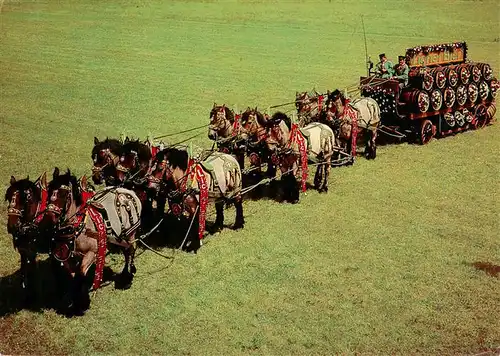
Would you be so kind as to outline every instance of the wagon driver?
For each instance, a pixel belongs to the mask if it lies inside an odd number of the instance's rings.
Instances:
[[[388,79],[392,77],[394,75],[392,62],[388,61],[386,56],[385,53],[379,54],[380,62],[376,64],[376,68],[375,73],[377,77]]]
[[[394,68],[394,76],[391,78],[400,81],[400,85],[407,86],[408,84],[409,71],[409,67],[406,63],[405,58],[404,56],[398,56],[399,62]]]

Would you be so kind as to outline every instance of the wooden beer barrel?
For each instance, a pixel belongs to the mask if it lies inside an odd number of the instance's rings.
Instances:
[[[467,123],[471,123],[473,121],[474,117],[473,113],[471,113],[466,107],[463,111],[464,117],[465,115],[465,120]]]
[[[434,81],[435,85],[438,89],[443,89],[446,85],[446,75],[443,69],[445,69],[442,67],[439,67],[431,69],[430,74],[434,77]]]
[[[486,115],[488,123],[490,121],[494,118],[496,111],[496,104],[495,102],[491,102],[488,107]]]
[[[418,69],[412,69],[409,74],[409,83],[411,87],[420,88],[427,91],[431,91],[434,84],[434,78],[431,74],[427,68],[420,68]]]
[[[460,111],[458,109],[454,114],[455,121],[457,125],[457,126],[462,127],[465,125],[466,121],[465,115]]]
[[[484,79],[484,80],[488,81],[492,79],[493,77],[493,72],[490,65],[486,63],[477,63],[476,65],[480,70]]]
[[[413,88],[406,88],[401,91],[400,97],[400,101],[405,103],[408,107],[408,111],[414,111],[423,113],[428,111],[430,102],[429,96],[426,92],[419,89]]]
[[[470,103],[474,104],[477,100],[479,95],[479,90],[476,84],[474,83],[470,83],[467,88],[468,98],[470,102]]]
[[[480,100],[484,100],[483,101],[488,99],[490,92],[490,88],[487,82],[485,81],[481,81],[478,86],[479,90],[479,96]]]
[[[456,98],[457,104],[461,106],[465,105],[466,102],[468,97],[467,92],[467,87],[464,85],[459,85],[456,90]]]
[[[467,66],[469,66],[466,64],[460,64],[454,67],[454,68],[458,75],[459,79],[459,80],[463,85],[467,85],[469,83],[471,74]]]
[[[455,118],[453,113],[449,112],[444,114],[444,119],[447,128],[452,128],[454,127],[456,122],[455,123]]]
[[[437,110],[441,109],[443,102],[443,96],[440,90],[438,89],[433,89],[430,95],[430,102],[433,110],[437,111]]]
[[[500,90],[500,82],[495,78],[493,78],[489,84],[490,90],[490,97],[493,101],[494,100],[498,91],[499,88]]]
[[[451,108],[455,104],[456,98],[455,92],[451,87],[447,87],[444,91],[443,98],[444,104],[447,108]]]
[[[458,82],[458,75],[453,66],[446,66],[448,67],[444,67],[443,71],[447,79],[449,86],[450,86],[454,88],[457,86]]]

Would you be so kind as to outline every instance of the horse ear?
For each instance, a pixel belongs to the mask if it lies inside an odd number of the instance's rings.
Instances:
[[[129,142],[130,142],[130,140],[128,136],[127,135],[124,142],[125,144]]]
[[[99,143],[99,139],[96,137],[94,137],[94,145],[100,144]]]
[[[256,105],[255,110],[256,111],[258,111],[258,107]]]
[[[214,101],[213,108],[214,110],[216,107],[216,103]]]
[[[53,179],[55,179],[59,176],[60,172],[58,167],[55,167],[53,174]]]
[[[28,174],[26,179],[29,181],[29,176]]]
[[[11,176],[10,181],[11,186],[12,185],[16,182],[16,178],[13,176]]]
[[[47,181],[46,172],[44,172],[42,176],[39,179],[41,186],[44,189],[46,189],[47,185]]]
[[[250,107],[247,107],[247,111],[250,111],[251,110]]]
[[[80,186],[82,191],[87,191],[87,179],[85,174],[81,179],[80,182]]]

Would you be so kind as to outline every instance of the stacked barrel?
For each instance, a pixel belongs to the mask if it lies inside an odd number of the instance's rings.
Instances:
[[[488,63],[465,63],[454,65],[442,66],[430,68],[412,68],[409,74],[409,86],[402,89],[399,101],[404,103],[408,112],[419,113],[434,112],[446,110],[444,117],[447,124],[450,128],[457,126],[464,126],[471,118],[470,110],[477,106],[488,102],[488,116],[495,110],[494,99],[500,85],[497,79],[493,77],[493,71]]]

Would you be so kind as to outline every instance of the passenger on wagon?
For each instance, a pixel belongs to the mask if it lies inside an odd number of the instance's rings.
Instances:
[[[405,58],[404,56],[399,56],[398,59],[399,59],[399,63],[394,67],[394,75],[391,79],[397,79],[403,86],[407,86],[408,84],[409,72],[409,67],[406,63]]]
[[[377,77],[389,79],[390,78],[394,75],[392,62],[388,61],[386,56],[385,53],[379,54],[380,62],[376,64],[376,67],[375,74]]]

